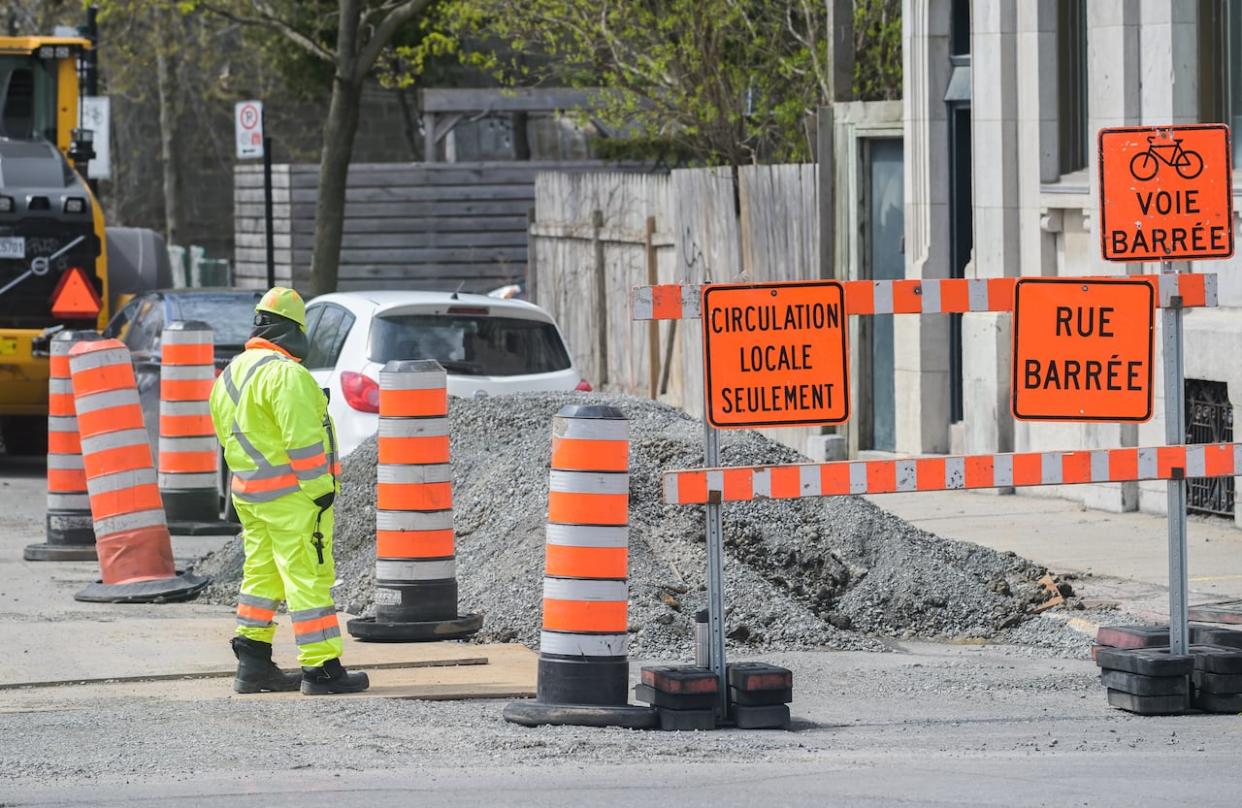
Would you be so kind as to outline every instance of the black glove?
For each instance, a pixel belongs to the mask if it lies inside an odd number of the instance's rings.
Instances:
[[[335,496],[334,492],[329,492],[313,500],[314,504],[318,506],[321,512],[325,511],[333,505]]]

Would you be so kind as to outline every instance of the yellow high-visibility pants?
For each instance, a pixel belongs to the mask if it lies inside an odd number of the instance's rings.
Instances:
[[[281,601],[287,601],[298,650],[299,663],[305,667],[318,667],[327,661],[342,656],[342,643],[336,610],[330,591],[336,577],[332,552],[333,508],[324,512],[319,523],[323,546],[318,547],[314,535],[319,509],[309,497],[299,491],[265,503],[249,503],[233,498],[242,525],[245,558],[237,612],[237,635],[272,644],[276,628],[275,613]]]

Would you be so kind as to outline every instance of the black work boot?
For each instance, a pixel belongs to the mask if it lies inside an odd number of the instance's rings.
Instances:
[[[231,641],[232,648],[238,660],[238,667],[234,685],[235,692],[243,694],[250,694],[264,692],[287,692],[297,690],[301,679],[300,673],[284,673],[272,662],[272,645],[236,635]]]
[[[301,691],[303,695],[322,695],[363,692],[369,688],[369,676],[364,672],[349,673],[337,658],[325,662],[322,666],[313,668],[302,667]]]

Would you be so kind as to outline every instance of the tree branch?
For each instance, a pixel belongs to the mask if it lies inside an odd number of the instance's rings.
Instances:
[[[334,55],[320,44],[275,14],[269,5],[261,0],[252,0],[252,4],[259,16],[240,14],[221,6],[205,2],[197,7],[238,24],[263,27],[277,31],[298,46],[315,56],[331,64],[335,63]]]
[[[394,36],[399,28],[417,17],[436,0],[407,0],[389,12],[376,28],[366,44],[360,52],[354,68],[355,72],[354,79],[359,82],[376,62],[380,54]]]

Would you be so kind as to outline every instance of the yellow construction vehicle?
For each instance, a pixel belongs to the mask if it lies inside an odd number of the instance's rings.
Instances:
[[[41,453],[46,436],[47,378],[46,342],[58,329],[102,329],[107,322],[120,287],[131,293],[156,284],[155,274],[144,266],[109,267],[109,242],[102,210],[86,177],[87,162],[94,156],[93,133],[81,127],[81,101],[87,87],[95,83],[93,12],[88,17],[87,36],[0,37],[0,438],[10,454]],[[166,251],[138,262],[167,261]]]

